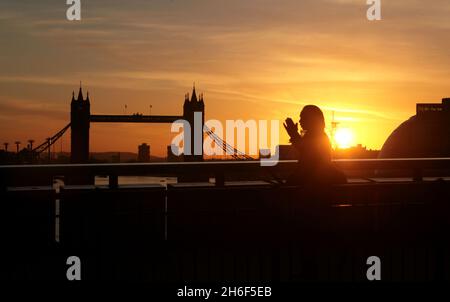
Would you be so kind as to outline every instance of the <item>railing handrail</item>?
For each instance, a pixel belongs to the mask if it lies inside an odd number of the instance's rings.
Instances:
[[[205,176],[216,177],[216,185],[224,185],[224,175],[235,173],[246,176],[259,177],[268,171],[273,177],[278,178],[277,172],[291,171],[296,168],[297,160],[279,160],[275,166],[264,166],[260,160],[250,160],[246,161],[215,161],[193,162],[169,162],[147,163],[121,163],[99,164],[60,164],[38,165],[0,165],[0,187],[5,187],[11,179],[20,180],[28,177],[45,179],[57,176],[71,177],[104,175],[109,177],[110,186],[115,188],[118,184],[118,176],[140,176],[144,175],[165,176],[195,176],[200,175]],[[346,171],[356,170],[367,171],[371,174],[375,171],[404,170],[417,181],[422,180],[424,170],[440,171],[440,175],[450,176],[450,158],[390,158],[388,159],[346,159],[332,160],[339,169]]]
[[[142,163],[98,163],[76,164],[36,164],[14,165],[0,165],[0,171],[16,169],[43,169],[47,170],[71,168],[88,168],[92,169],[115,168],[119,169],[123,167],[138,168],[147,168],[151,170],[160,168],[165,169],[171,167],[188,167],[199,168],[208,167],[212,168],[238,166],[247,167],[259,167],[264,168],[282,166],[290,166],[299,162],[296,160],[278,160],[275,166],[261,165],[261,160],[250,160],[234,161],[220,160],[216,161],[212,160],[211,161],[195,162],[164,162]],[[364,169],[374,168],[373,169],[421,168],[430,168],[445,169],[450,168],[450,157],[442,157],[438,158],[394,158],[372,159],[335,159],[331,161],[339,168]],[[265,163],[270,163],[271,161],[266,160]]]

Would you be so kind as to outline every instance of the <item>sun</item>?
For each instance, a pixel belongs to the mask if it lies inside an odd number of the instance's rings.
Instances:
[[[337,129],[334,135],[334,140],[336,144],[337,148],[338,148],[342,149],[351,147],[353,143],[354,137],[353,132],[351,129],[347,128],[341,128]]]

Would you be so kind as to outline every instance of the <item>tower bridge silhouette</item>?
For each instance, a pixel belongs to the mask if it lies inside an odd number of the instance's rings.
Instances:
[[[202,113],[202,128],[207,135],[227,153],[224,154],[229,154],[235,159],[253,159],[251,157],[233,147],[223,140],[204,124],[205,106],[202,93],[198,98],[194,85],[191,97],[188,92],[185,96],[182,115],[144,115],[140,114],[124,115],[103,115],[91,114],[89,92],[87,92],[86,100],[84,97],[81,85],[76,99],[74,91],[72,95],[71,106],[71,122],[44,142],[32,150],[39,155],[45,151],[49,151],[51,146],[59,140],[66,132],[70,127],[71,133],[71,163],[81,164],[89,162],[89,155],[90,123],[172,123],[178,120],[186,120],[190,125],[194,125],[194,115],[197,111]],[[194,155],[194,137],[192,134],[190,146],[191,150],[185,150],[183,157],[184,161],[203,161],[203,147],[200,155]],[[203,135],[201,141],[203,146]]]

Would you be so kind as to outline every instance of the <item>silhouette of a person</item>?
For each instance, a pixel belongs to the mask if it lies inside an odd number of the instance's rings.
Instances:
[[[334,166],[331,160],[331,143],[326,133],[324,132],[325,124],[324,116],[320,108],[314,105],[307,105],[301,110],[299,123],[302,129],[301,134],[298,131],[298,124],[293,122],[291,118],[286,119],[284,125],[287,132],[290,137],[290,141],[297,154],[298,162],[298,167],[294,173],[288,178],[287,184],[328,184],[347,183],[346,176]]]

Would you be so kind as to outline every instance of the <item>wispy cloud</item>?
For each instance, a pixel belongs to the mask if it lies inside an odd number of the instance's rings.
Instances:
[[[58,120],[67,120],[68,115],[66,110],[59,110],[49,106],[39,104],[34,101],[22,102],[16,102],[4,101],[0,97],[0,116],[7,120],[12,119],[12,120],[24,117],[31,117],[35,118],[39,117],[44,118],[48,118]]]
[[[382,141],[397,123],[414,112],[414,103],[422,99],[436,100],[448,92],[450,75],[448,50],[450,46],[450,1],[436,0],[433,4],[417,0],[382,1],[382,22],[368,22],[365,17],[366,3],[359,0],[261,0],[253,1],[231,0],[177,0],[83,1],[82,22],[70,22],[65,19],[66,1],[45,0],[39,1],[2,0],[0,6],[0,87],[5,95],[0,101],[2,116],[42,114],[50,119],[61,117],[59,98],[81,80],[97,90],[96,109],[107,110],[113,103],[117,108],[130,94],[136,107],[147,107],[150,96],[155,107],[179,108],[177,95],[182,95],[194,80],[210,95],[208,111],[233,117],[246,112],[257,115],[265,111],[278,117],[295,107],[310,103],[317,103],[328,112],[335,111],[343,121],[363,123],[375,119],[391,124],[380,130],[378,141]],[[33,107],[32,95],[41,96],[57,89],[59,94],[46,103],[46,107]],[[221,107],[224,101],[238,105]],[[11,103],[11,98],[24,100]]]

